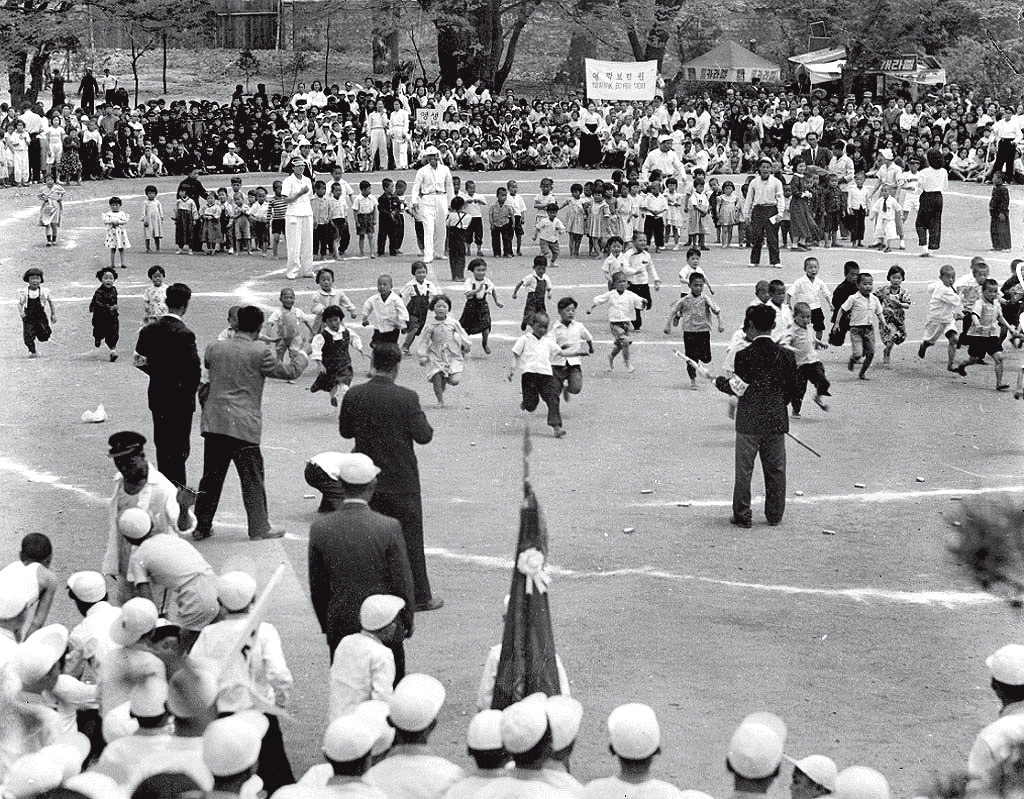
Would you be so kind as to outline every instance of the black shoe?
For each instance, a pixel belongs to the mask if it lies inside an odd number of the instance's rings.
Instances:
[[[925,358],[928,347],[927,343],[922,342],[918,349],[917,354],[920,359],[924,359]]]
[[[204,540],[209,538],[213,536],[212,529],[205,529],[196,527],[192,534],[192,539],[195,541],[199,541]]]
[[[780,525],[781,524],[781,520],[773,521],[770,520],[767,522],[769,526],[775,527]]]
[[[278,530],[271,530],[261,534],[250,536],[250,540],[262,540],[279,539],[284,537],[285,532],[282,528]]]
[[[736,518],[737,517],[730,517],[730,524],[739,527],[746,529],[752,528],[752,522],[749,520],[744,521]]]
[[[444,600],[437,597],[432,597],[430,600],[424,603],[417,603],[415,610],[418,612],[423,612],[436,610],[442,608],[445,604]]]

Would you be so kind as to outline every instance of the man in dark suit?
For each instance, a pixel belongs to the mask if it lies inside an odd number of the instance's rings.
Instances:
[[[134,365],[149,376],[148,402],[153,418],[153,434],[158,470],[181,488],[187,484],[186,463],[190,453],[190,440],[196,395],[201,373],[195,335],[185,324],[182,318],[187,310],[191,296],[191,289],[186,284],[176,283],[168,287],[166,297],[168,312],[140,330],[134,358]]]
[[[730,523],[745,528],[752,527],[750,502],[752,473],[755,459],[760,455],[765,485],[765,515],[769,525],[776,526],[781,522],[785,510],[786,468],[785,435],[789,429],[788,404],[799,396],[798,375],[793,353],[773,341],[770,334],[775,322],[775,310],[766,304],[747,308],[743,332],[752,343],[735,355],[735,376],[731,379],[718,377],[715,385],[725,393],[737,396],[735,470],[732,517]]]
[[[400,521],[415,585],[415,606],[418,611],[434,610],[443,606],[443,600],[432,595],[425,563],[421,497],[417,462],[413,444],[428,444],[434,434],[414,391],[394,385],[402,356],[397,344],[382,343],[373,349],[372,362],[373,376],[370,381],[353,387],[344,395],[339,417],[340,436],[355,439],[355,452],[367,455],[382,469],[370,508]]]
[[[366,454],[350,453],[338,461],[339,477],[345,498],[338,510],[317,520],[311,527],[308,548],[308,572],[311,600],[321,628],[327,639],[331,657],[343,637],[360,632],[360,609],[365,597],[376,594],[391,594],[407,601],[401,615],[408,638],[413,632],[414,584],[400,524],[397,520],[371,510],[369,505],[381,471]],[[397,679],[401,679],[404,668],[404,651],[400,636],[396,636],[397,642],[394,646]]]
[[[802,153],[802,158],[810,170],[813,167],[823,171],[827,171],[832,159],[832,154],[830,150],[820,145],[818,134],[813,132],[809,132],[806,138],[807,146]],[[821,172],[815,172],[811,172],[815,174],[821,174]]]

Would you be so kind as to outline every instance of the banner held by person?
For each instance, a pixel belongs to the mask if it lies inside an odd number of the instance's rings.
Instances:
[[[585,62],[586,78],[586,95],[589,100],[601,99],[616,100],[636,100],[649,101],[653,99],[656,93],[658,74],[657,61],[633,62],[610,62],[587,58]]]

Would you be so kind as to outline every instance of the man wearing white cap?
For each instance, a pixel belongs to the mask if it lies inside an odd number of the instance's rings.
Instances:
[[[233,142],[229,142],[225,153],[222,159],[222,166],[225,173],[241,173],[247,171],[247,166],[245,161],[238,153],[236,144]]]
[[[377,788],[393,799],[437,799],[465,775],[460,767],[434,754],[427,743],[436,725],[437,715],[444,703],[446,692],[440,681],[426,674],[410,674],[401,681],[396,688],[390,704],[389,721],[396,731],[394,745],[386,758],[371,768],[364,776],[364,781]]]
[[[216,720],[207,727],[203,736],[203,761],[214,777],[214,790],[207,794],[207,799],[223,799],[236,795],[242,799],[257,799],[262,789],[262,781],[255,775],[263,736],[267,730],[267,721],[264,715],[255,711],[244,711]]]
[[[405,638],[404,624],[399,615],[406,603],[402,598],[390,595],[375,594],[366,598],[361,605],[360,614],[361,632],[344,637],[334,652],[330,673],[329,702],[329,718],[333,720],[351,712],[364,701],[373,700],[390,701],[396,680],[394,655],[390,648]]]
[[[436,258],[443,257],[446,230],[444,224],[444,219],[455,193],[451,173],[448,167],[440,162],[440,151],[433,145],[429,145],[420,153],[427,163],[417,171],[411,190],[410,205],[414,215],[422,222],[424,230],[424,245],[423,259],[428,265]]]
[[[837,767],[830,758],[820,755],[811,755],[798,760],[787,756],[786,758],[793,766],[792,780],[790,788],[791,799],[817,799],[834,793],[836,788]]]
[[[968,789],[980,791],[995,787],[1005,763],[1024,743],[1024,645],[1007,644],[985,659],[991,674],[991,687],[1002,706],[997,720],[984,727],[977,736],[969,753],[967,765]]]
[[[476,762],[476,770],[454,784],[446,793],[444,799],[475,799],[477,792],[486,787],[491,781],[507,775],[506,765],[510,756],[504,748],[501,733],[501,710],[487,709],[478,713],[471,719],[467,733],[467,754]]]
[[[768,724],[745,719],[734,733],[730,741],[727,757],[727,769],[733,775],[735,794],[767,794],[773,782],[778,775],[783,756],[784,742],[778,731]]]
[[[649,181],[651,172],[657,170],[661,173],[663,182],[673,176],[681,185],[685,176],[682,162],[672,147],[672,137],[666,134],[658,136],[658,149],[650,151],[643,162],[641,169],[641,182],[645,184]]]
[[[678,795],[678,789],[668,783],[650,776],[650,770],[655,756],[660,753],[660,728],[654,710],[644,703],[629,703],[615,708],[608,717],[607,725],[610,739],[610,751],[619,761],[620,771],[617,775],[593,780],[586,785],[582,794],[583,799],[629,799],[642,789],[645,796],[675,799]]]

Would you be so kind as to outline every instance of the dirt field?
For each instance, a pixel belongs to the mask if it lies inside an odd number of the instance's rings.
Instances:
[[[563,409],[568,437],[554,441],[537,413],[531,473],[549,524],[554,577],[551,598],[558,649],[586,713],[573,765],[583,781],[612,771],[603,721],[613,706],[632,699],[651,703],[658,710],[664,737],[657,773],[681,786],[726,795],[725,750],[732,729],[748,711],[772,709],[789,722],[789,754],[827,753],[843,766],[859,763],[883,770],[898,795],[910,795],[934,773],[963,765],[975,732],[998,712],[983,658],[1019,635],[1019,618],[969,585],[944,550],[957,500],[978,493],[1022,499],[1022,404],[995,390],[991,368],[975,367],[966,379],[948,374],[934,349],[923,363],[915,355],[926,303],[923,289],[946,261],[963,274],[970,256],[988,250],[986,190],[956,184],[946,198],[943,258],[846,250],[818,251],[825,281],[835,286],[844,260],[854,257],[880,281],[894,261],[905,267],[914,304],[907,315],[911,341],[895,351],[892,367],[875,366],[864,384],[844,369],[846,350],[824,355],[835,398],[828,415],[809,404],[792,430],[825,455],[821,460],[789,444],[789,507],[782,527],[767,527],[755,501],[755,527],[747,532],[728,525],[734,447],[724,399],[706,383],[694,393],[672,348],[681,342],[660,333],[669,298],[676,297],[682,253],[664,253],[654,259],[664,284],[634,349],[636,374],[603,370],[611,338],[602,314],[582,318],[598,340],[597,356],[584,363],[584,392]],[[158,262],[196,292],[186,320],[204,345],[215,338],[233,302],[276,303],[284,262],[222,255],[212,258],[143,254],[140,180],[70,187],[60,248],[44,249],[32,190],[0,192],[0,225],[6,246],[0,302],[1,496],[8,516],[0,558],[12,560],[21,535],[38,529],[54,538],[58,574],[99,566],[113,469],[105,454],[108,434],[131,427],[151,435],[143,375],[130,366],[147,266]],[[465,764],[464,736],[487,647],[499,640],[501,599],[507,590],[516,535],[522,426],[516,384],[504,381],[523,301],[510,302],[510,289],[529,269],[535,245],[522,258],[489,264],[506,308],[495,312],[494,355],[475,349],[447,410],[436,410],[422,368],[406,359],[399,381],[418,390],[435,431],[434,442],[419,450],[431,580],[447,607],[419,617],[408,651],[410,669],[435,673],[450,691],[435,739],[439,751]],[[200,546],[216,569],[240,558],[253,560],[263,581],[281,560],[291,567],[270,620],[281,630],[297,682],[286,740],[297,773],[318,760],[328,653],[306,597],[305,537],[317,507],[301,477],[306,457],[327,448],[347,449],[325,396],[308,394],[309,373],[294,383],[268,382],[264,402],[264,448],[272,519],[289,531],[283,542],[247,543],[237,479],[228,479],[214,538]],[[91,345],[87,307],[105,253],[100,215],[114,192],[125,198],[133,245],[120,281],[123,358],[113,365]],[[728,329],[712,338],[717,365],[759,278],[795,279],[801,272],[797,253],[785,253],[783,270],[746,268],[746,251],[715,249],[703,259]],[[13,297],[27,265],[43,266],[60,314],[54,338],[37,361],[26,359]],[[336,266],[341,284],[359,304],[384,270],[404,284],[413,256],[394,259],[348,259]],[[555,299],[571,292],[585,306],[602,289],[599,261],[565,259],[552,273]],[[104,425],[83,425],[79,415],[102,401],[111,417]],[[197,419],[188,474],[197,483],[203,458]],[[477,175],[479,190],[489,196],[504,175]],[[74,608],[61,596],[54,619],[74,624]],[[168,218],[175,178],[157,181]],[[996,278],[1008,276],[1008,258],[989,260]],[[308,305],[313,283],[298,282],[299,304]],[[539,176],[519,176],[529,199]],[[580,173],[556,175],[561,193]],[[1008,377],[1022,360],[1015,350],[1008,355]],[[404,251],[416,255],[410,224]],[[787,770],[772,795],[784,796]]]

